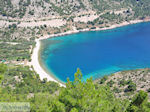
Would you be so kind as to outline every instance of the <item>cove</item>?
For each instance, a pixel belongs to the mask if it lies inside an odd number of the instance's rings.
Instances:
[[[150,67],[150,22],[146,22],[144,23],[140,23],[121,27],[109,30],[100,31],[96,31],[82,32],[80,33],[63,36],[45,39],[46,40],[41,40],[41,48],[39,54],[40,62],[43,68],[57,79],[62,82],[66,82],[67,78],[69,78],[72,82],[74,79],[74,73],[76,72],[77,68],[80,68],[83,74],[83,80],[87,80],[85,79],[92,77],[94,79],[120,71],[125,70],[129,70]]]

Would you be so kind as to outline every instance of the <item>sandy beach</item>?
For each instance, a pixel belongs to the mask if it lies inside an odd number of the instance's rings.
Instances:
[[[77,30],[75,29],[71,31],[66,32],[58,34],[46,35],[38,39],[36,39],[36,45],[33,51],[32,58],[31,56],[32,60],[31,65],[33,65],[34,70],[39,74],[41,80],[44,80],[42,79],[47,78],[48,81],[53,81],[59,83],[61,87],[62,86],[65,87],[65,84],[62,83],[57,80],[53,77],[52,76],[52,75],[47,73],[41,66],[39,62],[39,55],[38,55],[40,47],[40,40],[45,39],[52,37],[54,37],[66,35],[80,32],[89,31],[95,31],[106,30],[115,28],[131,24],[137,24],[135,23],[146,22],[142,20],[133,20],[135,21],[125,22],[124,22],[120,24],[116,24],[109,27],[104,28],[90,29]],[[149,21],[150,21],[150,20],[146,20]]]
[[[36,46],[33,51],[32,57],[30,58],[32,58],[32,62],[31,62],[34,69],[39,75],[41,80],[44,80],[42,79],[47,78],[47,81],[53,81],[59,83],[61,87],[62,86],[65,87],[65,85],[59,82],[55,79],[49,74],[45,72],[45,71],[41,66],[39,62],[39,57],[38,53],[40,48],[40,39],[37,39],[36,42]]]

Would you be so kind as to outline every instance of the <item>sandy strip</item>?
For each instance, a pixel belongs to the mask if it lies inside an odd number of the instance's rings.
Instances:
[[[93,30],[89,29],[78,30],[74,29],[73,31],[69,31],[64,33],[56,34],[48,35],[44,36],[39,39],[36,40],[36,46],[33,51],[32,58],[31,56],[32,60],[31,65],[33,65],[34,70],[39,74],[41,80],[43,80],[43,78],[47,78],[48,81],[53,81],[59,83],[61,87],[62,86],[65,87],[65,84],[62,83],[53,78],[52,75],[49,74],[45,72],[45,71],[40,65],[38,57],[39,56],[38,54],[40,47],[40,40],[45,39],[52,37],[54,37],[66,35],[75,33],[87,31],[91,31],[104,30],[111,29],[127,25],[132,24],[143,22],[145,21],[141,20],[133,20],[135,21],[125,22],[120,24],[112,25],[111,27],[103,28],[91,29]],[[150,21],[150,20],[146,20],[149,21]]]
[[[34,69],[39,75],[41,80],[44,80],[42,79],[47,78],[47,81],[53,81],[59,83],[61,87],[62,86],[65,87],[65,85],[59,82],[55,79],[49,74],[45,72],[45,71],[41,66],[39,62],[39,55],[38,55],[40,47],[40,39],[37,39],[36,42],[36,46],[33,51],[32,58],[31,56],[32,60],[31,64],[32,64]]]

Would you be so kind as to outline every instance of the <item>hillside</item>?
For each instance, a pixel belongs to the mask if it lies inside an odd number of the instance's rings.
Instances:
[[[149,8],[150,1],[148,0],[1,0],[0,3],[0,13],[2,17],[21,18],[26,18],[40,17],[57,16],[65,16],[63,15],[75,16],[79,13],[85,13],[89,11],[94,11],[96,15],[97,14],[100,14],[106,12],[111,12],[120,13],[120,14],[124,13],[121,17],[125,16],[130,17],[128,16],[137,17],[145,17],[150,15],[150,11],[149,13],[150,7]]]
[[[150,69],[148,68],[144,69],[140,69],[134,70],[123,71],[115,73],[109,76],[105,76],[102,78],[95,81],[95,83],[99,84],[100,85],[108,85],[115,94],[116,97],[124,99],[129,99],[134,95],[140,91],[140,90],[147,91],[148,93],[149,98],[148,98],[150,101],[150,80],[149,82],[150,76]]]
[[[120,26],[138,22],[149,21],[150,19],[150,0],[0,0],[0,102],[30,102],[30,108],[32,112],[81,112],[150,112],[150,91],[150,69],[144,69],[128,71],[124,71],[107,76],[97,80],[94,83],[92,79],[87,79],[87,82],[82,82],[82,74],[79,68],[75,74],[75,81],[72,82],[68,80],[66,84],[66,88],[60,86],[56,83],[51,81],[47,81],[47,79],[41,80],[38,74],[35,72],[31,63],[31,56],[36,43],[35,40],[41,38],[46,38],[55,35],[71,31],[92,30],[111,27],[116,25]]]
[[[148,95],[145,91],[140,91],[136,94],[130,99],[123,99],[115,97],[114,93],[110,88],[110,87],[105,85],[101,85],[93,83],[92,79],[87,79],[87,81],[86,82],[82,82],[82,74],[79,68],[75,74],[75,80],[72,82],[68,80],[66,84],[66,88],[60,88],[57,83],[52,82],[48,82],[45,78],[42,82],[39,78],[38,74],[37,74],[33,71],[31,71],[28,67],[16,66],[8,66],[0,63],[0,100],[2,102],[29,102],[30,104],[30,111],[33,112],[88,112],[149,112],[150,110],[150,104],[148,101]]]

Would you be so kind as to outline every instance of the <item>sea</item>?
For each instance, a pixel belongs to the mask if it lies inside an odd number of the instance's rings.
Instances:
[[[39,54],[39,60],[43,68],[56,79],[62,82],[66,82],[68,77],[72,82],[74,79],[74,74],[77,70],[78,67],[81,71],[83,76],[82,79],[84,81],[91,77],[95,80],[95,79],[121,71],[127,70],[131,70],[145,68],[150,68],[150,22],[144,22],[142,23],[134,24],[121,27],[108,30],[98,31],[94,31],[82,32],[74,34],[45,39],[46,40],[41,40],[41,46]]]

